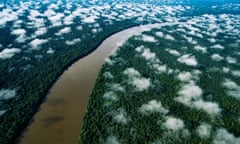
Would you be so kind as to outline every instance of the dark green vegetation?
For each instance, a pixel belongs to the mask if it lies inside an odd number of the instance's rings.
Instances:
[[[211,31],[209,27],[210,19],[203,20],[201,17],[193,19],[202,19],[196,24],[189,24],[200,29],[197,33],[201,33],[204,37],[200,37],[190,34],[190,26],[185,22],[174,25],[166,26],[143,33],[145,35],[154,37],[155,41],[142,40],[141,36],[135,36],[130,39],[122,46],[117,50],[116,54],[110,56],[110,62],[106,62],[103,66],[100,72],[94,89],[91,95],[84,120],[80,142],[85,144],[88,143],[113,143],[134,144],[138,143],[165,144],[173,143],[194,144],[225,143],[238,144],[240,140],[240,79],[238,74],[240,66],[237,62],[240,62],[239,45],[231,45],[240,39],[237,33],[230,34],[233,29],[219,32],[216,36],[211,36]],[[175,38],[175,40],[170,40],[163,36],[157,36],[157,32],[161,32],[165,35],[169,34]],[[160,73],[156,71],[155,63],[165,67]],[[147,82],[147,78],[151,83],[151,85],[139,91],[138,86],[144,86]],[[218,24],[226,28],[226,23],[217,17]],[[138,72],[141,74],[125,74],[128,69],[135,69],[134,73]],[[222,56],[221,60],[215,60],[214,53]],[[224,48],[212,48],[216,44],[220,44]],[[187,61],[181,62],[184,56],[188,55]],[[169,49],[176,50],[174,54],[169,53]],[[215,42],[208,41],[210,38],[214,38]],[[183,36],[185,36],[193,38],[189,40]],[[239,22],[233,27],[238,27]],[[220,30],[217,27],[214,31]],[[206,28],[201,27],[205,24]],[[228,60],[232,58],[233,62]],[[193,64],[195,59],[197,63]],[[160,104],[155,102],[161,102],[161,106]],[[210,33],[204,33],[210,31]]]
[[[117,2],[112,0],[88,1],[78,1],[72,0],[69,9],[66,1],[62,1],[52,0],[48,2],[44,1],[34,1],[28,0],[20,1],[16,0],[11,2],[4,0],[4,5],[0,3],[0,30],[1,34],[0,39],[0,90],[5,89],[16,90],[16,95],[13,99],[0,100],[0,144],[9,144],[14,143],[22,131],[27,125],[39,106],[43,101],[49,89],[63,72],[69,66],[78,59],[90,53],[107,37],[114,33],[126,28],[141,24],[153,23],[157,22],[162,23],[177,17],[200,15],[203,13],[230,13],[231,8],[223,6],[217,10],[212,10],[211,5],[196,11],[190,8],[189,12],[185,13],[181,8],[186,8],[184,3],[180,6],[174,7],[175,1],[168,7],[162,6],[162,2],[150,2],[146,0],[138,1],[123,0],[123,5],[117,8]],[[128,113],[132,114],[131,122],[126,125],[119,126],[111,121],[112,117],[109,115],[104,116],[108,110],[103,108],[103,100],[99,97],[105,92],[101,83],[106,81],[101,75],[111,67],[105,65],[97,81],[98,82],[92,95],[85,120],[84,129],[82,136],[84,143],[88,137],[92,139],[97,143],[100,137],[104,140],[110,131],[111,133],[118,137],[125,135],[123,142],[145,142],[147,137],[149,141],[154,140],[165,130],[154,125],[150,126],[149,117],[137,114],[138,108],[143,103],[155,98],[161,101],[163,105],[170,108],[170,112],[183,119],[191,115],[195,115],[187,118],[187,128],[195,128],[197,124],[192,122],[202,119],[210,124],[214,124],[222,126],[226,124],[228,130],[238,136],[239,132],[238,125],[235,114],[239,114],[239,103],[233,97],[226,97],[223,89],[215,91],[219,87],[214,87],[215,82],[211,83],[206,79],[201,79],[201,81],[208,81],[201,85],[201,87],[213,93],[213,99],[220,104],[222,108],[229,112],[223,114],[223,118],[221,122],[215,121],[211,122],[212,119],[204,112],[191,109],[170,99],[164,98],[164,96],[175,97],[178,89],[178,81],[171,75],[164,74],[157,76],[147,67],[145,62],[140,58],[130,60],[135,53],[131,50],[134,47],[125,45],[122,49],[119,54],[124,56],[124,60],[117,63],[118,68],[114,67],[111,71],[114,76],[113,82],[120,83],[122,79],[121,70],[125,70],[126,66],[133,66],[145,77],[151,78],[154,87],[150,87],[147,91],[139,92],[132,91],[133,87],[124,83],[126,93],[118,93],[123,96],[127,95],[134,96],[127,99],[123,99],[113,107],[117,108],[123,105]],[[152,49],[152,48],[157,47],[154,51],[167,64],[172,67],[182,70],[189,69],[187,66],[175,64],[176,58],[167,55],[163,49],[167,46],[186,45],[186,43],[173,43],[160,39],[161,43],[157,44],[145,43],[132,39],[129,42],[137,46],[141,43]],[[2,59],[2,52],[6,49],[18,48],[22,50],[10,58]],[[43,40],[48,41],[35,49],[31,44],[34,39]],[[71,28],[71,32],[59,36],[55,34],[65,27]],[[84,22],[84,16],[91,17],[92,15],[97,17],[94,22],[90,23]],[[72,45],[67,45],[65,41],[74,39],[79,38],[82,40]],[[45,34],[33,35],[40,28],[47,28],[47,32],[41,31]],[[209,72],[212,79],[220,81],[223,79],[215,76],[215,72]],[[208,63],[204,57],[200,55],[196,58],[204,64]],[[12,34],[13,30],[25,29],[19,34]],[[150,117],[157,119],[163,117],[153,113]],[[198,69],[204,70],[208,69],[208,66],[199,65]],[[112,125],[120,130],[105,130]],[[239,7],[235,6],[232,13],[239,13]],[[110,8],[105,7],[99,11],[98,6],[104,6],[109,3]],[[92,30],[96,27],[101,30],[94,33]],[[49,54],[48,49],[52,49],[55,53]],[[149,97],[139,98],[140,95],[149,95]],[[209,63],[210,65],[223,65],[219,63]],[[68,16],[74,16],[73,20],[72,18],[64,19]],[[79,25],[83,28],[80,30],[76,29]],[[197,140],[197,135],[190,140]],[[222,54],[228,54],[228,51],[223,51]],[[133,137],[127,137],[126,134],[131,134]],[[110,12],[113,19],[108,18]],[[220,99],[219,94],[224,95],[224,97]],[[126,13],[129,15],[118,17]],[[232,37],[226,40],[231,42]],[[134,129],[129,129],[131,124]],[[202,12],[204,8],[208,12]],[[205,46],[204,40],[200,40]],[[131,123],[140,120],[139,123]],[[184,136],[183,140],[189,139]],[[127,11],[132,9],[138,11]],[[147,132],[153,131],[153,133],[144,133]],[[78,12],[78,8],[83,11]],[[170,26],[170,31],[174,28]],[[132,105],[132,101],[137,102]],[[177,1],[176,4],[182,4]],[[167,28],[164,33],[168,32]],[[220,35],[220,39],[224,37]],[[183,138],[180,134],[179,138]],[[197,55],[196,52],[191,52]],[[229,77],[233,79],[236,77]],[[155,132],[159,130],[158,134]]]

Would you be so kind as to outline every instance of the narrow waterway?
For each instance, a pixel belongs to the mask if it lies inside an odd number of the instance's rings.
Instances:
[[[81,59],[68,68],[50,90],[47,96],[47,100],[40,106],[40,111],[36,113],[31,124],[27,128],[20,141],[20,144],[76,144],[78,140],[83,119],[88,100],[94,85],[97,75],[100,70],[102,65],[107,57],[120,45],[124,43],[127,39],[134,35],[155,27],[161,27],[157,24],[150,24],[148,25],[140,26],[127,29],[117,33],[109,37],[93,52],[87,56]]]

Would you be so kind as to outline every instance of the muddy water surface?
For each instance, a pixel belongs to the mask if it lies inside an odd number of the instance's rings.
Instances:
[[[40,106],[40,111],[36,113],[33,119],[33,122],[28,126],[26,131],[21,139],[20,144],[76,144],[79,136],[84,114],[91,91],[93,89],[96,78],[100,70],[102,65],[107,57],[120,45],[124,43],[127,39],[134,35],[155,27],[160,26],[156,24],[147,25],[130,28],[117,33],[109,37],[93,52],[87,56],[81,59],[68,68],[50,90],[47,96],[47,100]]]

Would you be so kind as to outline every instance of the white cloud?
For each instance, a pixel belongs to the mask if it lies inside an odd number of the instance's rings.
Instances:
[[[122,73],[129,76],[130,77],[140,77],[141,76],[139,72],[133,68],[129,68],[127,69]]]
[[[189,102],[194,101],[201,99],[201,96],[203,92],[202,93],[202,89],[193,82],[186,84],[182,87],[178,93],[181,96],[177,98],[178,100],[179,101],[185,104],[189,104]]]
[[[110,73],[112,72],[104,72],[103,76],[106,78],[112,79],[113,77],[114,76]]]
[[[49,54],[54,54],[55,51],[54,50],[50,48],[46,53]]]
[[[16,95],[16,90],[5,89],[1,89],[0,92],[0,100],[8,100],[14,98]]]
[[[235,58],[228,56],[226,59],[229,64],[236,64],[237,62],[236,58]]]
[[[224,47],[222,45],[218,44],[211,46],[211,48],[218,49],[224,49]]]
[[[189,72],[182,72],[178,74],[177,78],[181,81],[186,82],[190,82],[191,81],[193,77],[191,73]]]
[[[146,35],[142,35],[142,40],[146,42],[156,42],[156,39],[154,37]]]
[[[151,83],[150,79],[144,78],[133,78],[133,80],[129,82],[134,86],[135,86],[137,91],[142,91],[148,89],[150,87]]]
[[[162,105],[160,101],[159,102],[155,100],[153,100],[149,101],[147,104],[143,104],[140,108],[141,109],[139,109],[142,114],[158,113],[167,114],[168,112],[168,110],[162,106]]]
[[[231,72],[233,76],[240,77],[240,71],[238,70],[234,70]]]
[[[47,18],[51,21],[51,22],[53,26],[61,26],[62,24],[61,20],[64,16],[64,14],[60,13],[55,14],[57,15],[53,15]]]
[[[47,43],[49,41],[45,39],[37,39],[39,38],[35,39],[30,42],[30,47],[31,45],[32,49],[36,50],[40,48],[39,47],[43,44]]]
[[[196,109],[203,110],[207,113],[211,115],[216,115],[220,113],[221,111],[218,104],[213,102],[207,102],[202,99],[202,93],[203,93],[201,88],[194,83],[196,82],[190,81],[190,83],[184,84],[178,93],[179,97],[175,98],[175,100],[188,106]]]
[[[26,40],[27,39],[25,35],[26,34],[26,30],[24,29],[16,29],[12,31],[11,34],[14,35],[18,36],[16,40],[16,41],[20,43],[24,43]]]
[[[207,48],[197,45],[198,46],[194,46],[194,49],[203,53],[206,53],[207,52]]]
[[[90,16],[83,19],[83,22],[86,23],[95,23],[95,22],[98,17],[93,15],[94,16]]]
[[[144,49],[142,54],[141,55],[147,60],[154,60],[156,58],[156,54],[151,52],[150,49]]]
[[[150,87],[151,83],[150,79],[145,78],[141,77],[141,74],[133,68],[129,68],[127,69],[122,73],[128,76],[128,83],[134,86],[135,86],[136,90],[138,91],[142,91],[148,89]]]
[[[167,72],[167,65],[165,65],[153,64],[153,68],[158,72],[156,73],[163,73]]]
[[[4,49],[4,50],[0,52],[0,59],[8,59],[12,57],[16,54],[21,52],[21,50],[17,48],[8,48]]]
[[[112,83],[111,85],[110,83],[110,89],[114,91],[123,92],[125,92],[125,90],[120,84],[116,83]]]
[[[224,60],[224,58],[218,54],[213,54],[211,57],[212,60],[219,61]]]
[[[60,30],[59,29],[59,33],[58,31],[55,35],[60,36],[64,34],[67,34],[71,32],[71,28],[70,27],[66,27],[64,28]]]
[[[172,117],[171,116],[167,116],[169,117],[166,117],[166,122],[162,124],[166,127],[166,128],[171,130],[175,131],[183,129],[185,125],[184,124],[184,123],[181,119]]]
[[[168,34],[166,36],[165,34],[165,39],[174,41],[176,39],[174,37]]]
[[[80,31],[84,28],[81,26],[77,26],[76,29]]]
[[[211,135],[211,129],[212,129],[211,125],[204,123],[200,125],[199,125],[196,130],[196,131],[201,138],[209,138]]]
[[[184,55],[179,58],[178,59],[179,62],[182,63],[183,63],[190,66],[197,66],[198,63],[195,57],[196,56],[191,56],[190,54],[186,54]]]
[[[103,143],[106,144],[121,144],[118,139],[114,136],[109,136],[105,142]]]
[[[16,29],[12,31],[11,34],[15,35],[19,35],[17,36],[21,35],[25,35],[26,34],[26,30],[24,29]]]
[[[6,110],[0,110],[0,117],[4,115],[6,112]]]
[[[81,40],[80,38],[76,38],[70,41],[68,39],[65,43],[68,45],[74,45],[82,41]]]
[[[216,39],[212,38],[208,39],[211,43],[216,43]]]
[[[230,70],[231,69],[227,67],[223,67],[222,70],[224,73],[228,73]]]
[[[145,46],[140,46],[135,49],[135,50],[140,53],[141,52],[143,51],[144,47]]]
[[[112,91],[108,91],[110,92],[106,92],[103,96],[103,98],[107,99],[108,100],[114,101],[118,101],[118,97],[116,93]]]
[[[233,81],[229,79],[225,79],[222,85],[226,88],[228,89],[227,94],[235,98],[240,100],[240,86],[236,83]]]
[[[180,56],[180,54],[177,50],[167,49],[165,50],[171,54],[171,55],[176,56]]]
[[[161,38],[165,35],[161,32],[156,32],[156,36],[161,37]]]
[[[221,109],[217,103],[202,101],[204,100],[198,100],[194,102],[193,103],[195,108],[197,109],[201,109],[208,113],[208,114],[212,115],[216,115],[220,113],[221,113]]]
[[[213,144],[239,144],[240,142],[240,138],[236,137],[232,134],[228,132],[225,128],[221,128],[217,130],[215,135],[213,139]]]
[[[118,112],[115,112],[113,116],[113,120],[117,122],[117,123],[126,124],[130,121],[131,121],[131,120],[130,116],[129,118],[126,111],[122,108],[121,108],[116,111]]]
[[[4,26],[9,22],[14,21],[18,19],[18,14],[15,12],[10,9],[12,8],[6,8],[1,11],[0,12],[0,27]]]
[[[36,30],[34,35],[36,36],[34,37],[38,36],[43,35],[47,33],[47,28],[43,27],[42,27],[40,28],[39,28]]]

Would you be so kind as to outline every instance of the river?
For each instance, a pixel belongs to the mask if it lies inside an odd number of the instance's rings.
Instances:
[[[33,121],[27,128],[20,140],[20,144],[77,144],[82,124],[85,111],[89,97],[94,86],[95,81],[100,70],[107,57],[117,49],[117,47],[124,43],[126,40],[132,36],[155,27],[160,27],[160,24],[150,24],[148,25],[138,26],[121,31],[111,36],[104,40],[100,46],[93,52],[85,57],[80,59],[71,66],[63,73],[50,90],[47,96],[46,102],[41,104],[39,112],[36,113],[33,118]]]

